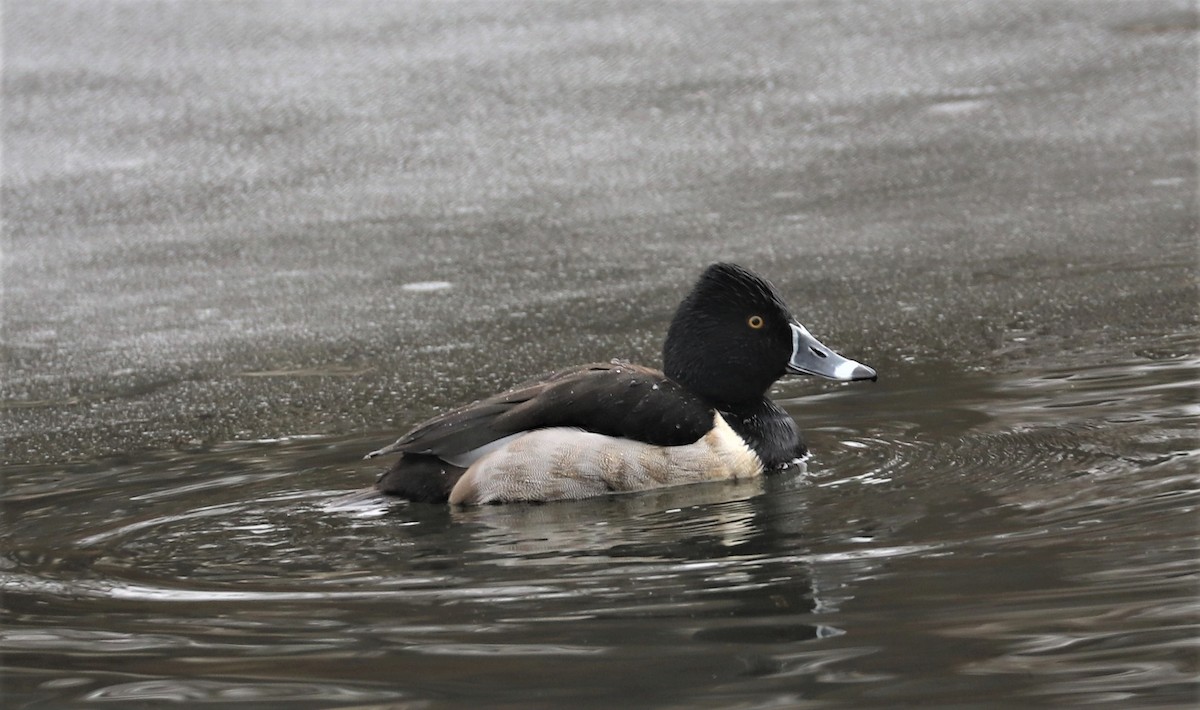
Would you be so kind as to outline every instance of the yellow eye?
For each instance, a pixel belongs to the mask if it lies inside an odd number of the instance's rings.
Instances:
[[[752,329],[760,329],[764,326],[764,321],[762,317],[758,315],[753,315],[748,318],[747,323]]]

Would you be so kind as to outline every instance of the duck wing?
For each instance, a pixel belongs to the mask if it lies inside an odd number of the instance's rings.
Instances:
[[[685,445],[695,442],[712,427],[714,409],[657,370],[620,362],[613,362],[560,371],[525,383],[491,397],[440,415],[419,426],[389,446],[368,454],[367,458],[397,452],[451,457],[475,450],[501,438],[524,431],[552,427],[566,427],[663,446]]]

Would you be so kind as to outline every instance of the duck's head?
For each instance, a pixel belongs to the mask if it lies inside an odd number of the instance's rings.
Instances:
[[[760,400],[775,381],[786,374],[814,375],[840,381],[876,380],[875,369],[843,357],[821,343],[793,316],[774,287],[757,274],[734,264],[718,263],[708,267],[678,308],[668,330],[663,352],[665,375],[714,403],[736,406]]]

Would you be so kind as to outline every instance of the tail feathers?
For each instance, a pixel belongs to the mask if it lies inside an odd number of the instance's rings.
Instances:
[[[447,503],[451,491],[466,469],[452,465],[434,456],[417,454],[405,453],[392,467],[381,475],[376,482],[376,488],[382,493],[407,499],[414,502],[433,503]]]

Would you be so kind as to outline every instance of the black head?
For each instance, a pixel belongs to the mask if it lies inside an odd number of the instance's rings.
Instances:
[[[668,330],[663,353],[665,375],[713,402],[735,404],[761,399],[771,384],[784,374],[792,351],[792,338],[789,324],[794,320],[775,288],[763,278],[737,265],[718,263],[707,268],[677,310]]]
[[[776,290],[767,280],[735,264],[719,263],[708,267],[678,308],[668,330],[663,353],[664,371],[667,376],[715,404],[737,406],[761,400],[771,385],[785,373],[812,374],[839,380],[875,379],[875,372],[868,367],[841,357],[821,344],[794,318]]]

